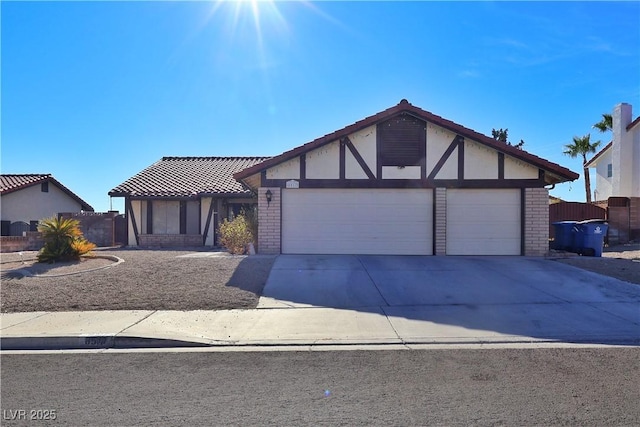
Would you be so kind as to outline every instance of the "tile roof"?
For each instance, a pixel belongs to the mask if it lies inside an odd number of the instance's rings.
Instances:
[[[585,163],[584,167],[589,167],[593,165],[597,164],[598,159],[608,150],[612,147],[613,141],[611,141],[606,145],[589,160]]]
[[[510,145],[505,144],[487,136],[431,113],[413,105],[404,99],[396,105],[352,124],[346,127],[274,157],[262,163],[253,166],[235,174],[234,177],[239,180],[245,179],[268,168],[339,139],[352,133],[402,113],[408,113],[436,125],[483,144],[516,158],[523,160],[555,175],[559,178],[549,183],[555,183],[574,180],[578,178],[578,174],[568,169]]]
[[[249,190],[233,178],[233,174],[266,160],[270,157],[163,157],[163,158],[111,190],[108,194],[112,196],[149,197],[194,197],[204,194],[249,194]]]
[[[82,210],[89,211],[94,211],[93,207],[86,202],[58,181],[50,174],[0,174],[0,194],[7,194],[38,184],[45,182],[50,182],[57,186],[61,190],[77,201],[81,206]]]

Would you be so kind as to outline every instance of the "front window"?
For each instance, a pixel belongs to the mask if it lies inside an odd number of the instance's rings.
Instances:
[[[610,162],[607,166],[607,176],[608,178],[612,177],[612,165]]]

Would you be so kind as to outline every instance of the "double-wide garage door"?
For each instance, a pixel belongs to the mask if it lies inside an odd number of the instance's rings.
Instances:
[[[282,193],[282,252],[286,254],[400,254],[431,255],[433,251],[433,192],[429,189],[284,189]]]
[[[433,189],[284,189],[282,193],[282,254],[378,254],[433,255]],[[522,238],[521,215],[521,189],[446,189],[446,255],[520,255]]]

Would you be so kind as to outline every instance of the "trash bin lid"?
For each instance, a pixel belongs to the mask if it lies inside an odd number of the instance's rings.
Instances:
[[[552,223],[554,225],[571,224],[575,224],[578,222],[576,221],[561,221]]]
[[[587,220],[584,220],[576,223],[579,224],[591,224],[589,223],[596,224],[603,224],[607,223],[607,221],[603,219],[591,219]]]

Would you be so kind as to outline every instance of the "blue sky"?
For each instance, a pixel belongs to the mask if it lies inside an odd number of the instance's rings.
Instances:
[[[1,2],[1,125],[1,173],[50,173],[99,211],[110,209],[109,190],[164,156],[276,155],[408,99],[412,104],[490,136],[492,128],[508,128],[511,141],[526,140],[525,150],[581,173],[581,161],[562,155],[563,146],[575,136],[590,133],[605,144],[611,137],[594,131],[590,126],[620,101],[634,105],[634,118],[640,114],[640,2],[553,2],[314,2],[29,2]],[[551,193],[566,200],[585,201],[583,179],[556,187]],[[122,199],[113,199],[113,208],[123,211]]]

